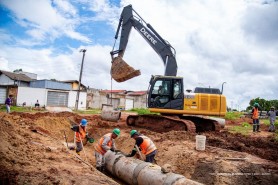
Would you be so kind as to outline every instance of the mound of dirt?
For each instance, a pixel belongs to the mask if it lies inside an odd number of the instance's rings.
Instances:
[[[0,168],[0,180],[1,184],[108,184],[119,184],[112,179],[100,173],[94,168],[80,161],[77,157],[74,151],[69,151],[65,146],[60,139],[63,137],[61,131],[69,127],[69,123],[66,119],[69,115],[79,119],[78,115],[67,114],[63,113],[59,114],[47,113],[30,114],[22,113],[14,113],[12,114],[0,113],[0,133],[1,137]],[[34,132],[29,127],[48,131],[46,133]]]
[[[98,172],[95,167],[94,147],[96,143],[87,143],[79,157],[74,150],[70,150],[66,147],[65,136],[66,136],[70,145],[73,141],[74,132],[70,128],[71,125],[79,123],[82,118],[86,118],[88,122],[87,132],[97,141],[105,134],[110,132],[116,127],[121,128],[121,135],[116,140],[116,147],[125,153],[129,153],[133,148],[135,141],[129,135],[131,129],[136,129],[141,133],[151,138],[154,142],[158,149],[156,160],[157,164],[161,166],[166,165],[175,173],[181,174],[190,179],[206,184],[278,184],[277,146],[277,142],[268,140],[270,138],[261,138],[247,137],[226,132],[208,132],[203,134],[207,136],[206,151],[197,151],[195,148],[195,134],[189,133],[185,131],[172,131],[161,133],[154,132],[143,128],[129,127],[125,124],[126,115],[122,114],[122,118],[117,122],[102,121],[99,115],[80,115],[66,112],[58,113],[13,113],[9,114],[5,113],[0,113],[0,133],[1,137],[0,166],[0,174],[1,184],[105,184],[125,184],[115,178],[110,177]]]

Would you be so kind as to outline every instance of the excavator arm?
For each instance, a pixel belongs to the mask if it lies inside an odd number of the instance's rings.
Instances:
[[[113,79],[119,82],[123,82],[136,76],[140,75],[140,71],[136,71],[131,67],[122,59],[127,46],[130,33],[132,28],[136,29],[140,34],[147,42],[156,52],[161,58],[165,66],[165,71],[164,76],[176,76],[177,72],[177,65],[175,55],[175,49],[156,32],[151,25],[145,22],[140,16],[132,7],[131,5],[127,5],[122,11],[118,26],[115,37],[117,41],[119,33],[121,29],[120,41],[118,50],[114,50],[110,52],[112,59],[112,63],[111,74]],[[114,57],[117,53],[118,57]]]

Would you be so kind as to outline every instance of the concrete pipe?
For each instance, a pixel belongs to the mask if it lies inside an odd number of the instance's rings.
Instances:
[[[103,120],[114,121],[115,121],[115,122],[119,120],[121,116],[121,111],[116,111],[112,109],[114,108],[110,105],[103,105],[101,113],[101,117]]]
[[[105,161],[106,169],[114,176],[122,180],[131,185],[182,185],[186,184],[193,185],[199,185],[200,183],[187,179],[183,176],[178,174],[172,173],[162,173],[160,166],[156,165],[136,159],[132,158],[128,158],[120,153],[115,153],[111,151],[107,151],[105,155]]]

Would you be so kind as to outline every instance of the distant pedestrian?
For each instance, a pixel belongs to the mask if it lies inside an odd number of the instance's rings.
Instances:
[[[253,132],[260,132],[259,128],[260,129],[259,114],[259,104],[257,103],[255,103],[253,108],[252,111],[253,127]]]
[[[275,132],[275,124],[276,116],[276,112],[274,107],[271,107],[270,111],[268,113],[270,123],[269,130],[267,131],[271,132]]]
[[[80,153],[83,149],[83,142],[86,137],[87,133],[86,131],[87,121],[86,119],[82,119],[79,125],[76,125],[70,128],[74,131],[75,131],[75,133],[74,138],[75,136],[76,152],[79,156],[80,154]]]
[[[35,109],[36,107],[39,108],[40,106],[38,99],[35,104]]]
[[[6,108],[7,113],[10,113],[10,109],[12,102],[12,95],[9,95],[9,96],[6,100],[5,102]]]

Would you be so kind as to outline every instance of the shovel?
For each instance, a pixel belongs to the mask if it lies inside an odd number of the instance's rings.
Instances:
[[[68,148],[69,148],[67,138],[65,130],[64,131],[64,137],[66,141],[67,147]]]

